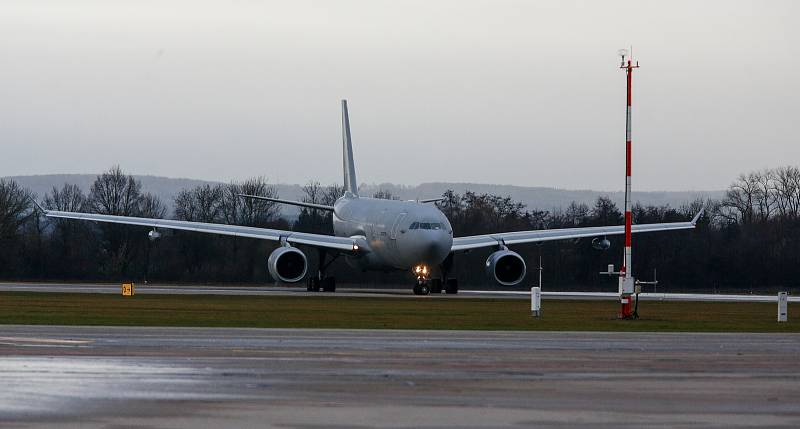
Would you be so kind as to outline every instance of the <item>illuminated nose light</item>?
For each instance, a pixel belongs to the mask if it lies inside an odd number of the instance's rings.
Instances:
[[[359,250],[359,246],[357,244],[353,244],[352,249],[353,251],[357,251]]]

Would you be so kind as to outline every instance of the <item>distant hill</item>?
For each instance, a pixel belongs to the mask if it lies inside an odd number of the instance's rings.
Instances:
[[[11,179],[35,193],[40,199],[46,194],[50,193],[53,187],[60,187],[67,183],[77,185],[87,192],[97,176],[92,174],[52,174],[49,175],[11,176],[4,179]],[[152,193],[160,198],[171,207],[175,197],[181,190],[213,182],[191,179],[162,177],[145,175],[141,176],[135,175],[137,179],[141,181],[143,190]]]
[[[565,207],[574,201],[592,204],[600,195],[607,195],[621,207],[623,203],[624,193],[620,191],[616,192],[606,192],[587,190],[568,190],[552,188],[486,184],[433,182],[412,186],[387,183],[379,184],[364,184],[360,186],[360,194],[370,196],[379,190],[385,190],[401,199],[412,199],[435,198],[450,188],[460,194],[468,190],[480,193],[490,193],[510,197],[524,203],[531,209],[548,210]],[[87,192],[96,175],[90,174],[53,174],[47,175],[13,176],[4,178],[14,180],[31,190],[40,198],[51,191],[54,186],[60,187],[65,183],[76,184]],[[143,190],[154,194],[163,200],[171,210],[173,199],[181,190],[213,182],[193,179],[134,175],[141,182]],[[647,205],[669,205],[675,207],[698,198],[721,198],[724,191],[651,191],[649,192],[634,192],[633,199]],[[303,199],[302,185],[292,184],[276,184],[280,197],[288,199]],[[298,212],[297,208],[290,206],[284,206],[282,214],[288,218],[294,218]]]

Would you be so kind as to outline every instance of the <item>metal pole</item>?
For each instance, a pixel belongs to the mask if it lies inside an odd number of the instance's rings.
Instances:
[[[631,190],[632,162],[632,135],[631,131],[632,95],[632,79],[633,69],[638,68],[638,62],[634,65],[632,57],[626,57],[628,53],[624,51],[620,68],[626,70],[626,169],[624,210],[625,214],[625,242],[623,263],[620,271],[619,288],[621,305],[620,318],[633,318],[633,305],[631,296],[634,292],[634,281],[632,275],[632,235]]]
[[[538,285],[541,290],[542,287],[542,266],[541,255],[539,255],[539,259],[538,276]]]

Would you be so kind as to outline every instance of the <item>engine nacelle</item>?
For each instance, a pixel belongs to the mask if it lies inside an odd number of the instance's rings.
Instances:
[[[278,281],[286,283],[293,283],[301,281],[305,277],[308,267],[307,258],[303,252],[293,247],[279,247],[271,253],[268,259],[268,269],[271,276]]]
[[[505,249],[494,252],[490,255],[486,262],[486,272],[488,277],[501,285],[508,286],[516,285],[522,281],[526,273],[526,265],[522,257],[515,252]]]
[[[607,238],[603,237],[604,238],[597,237],[592,240],[591,244],[594,249],[599,250],[607,250],[611,247],[611,243]]]

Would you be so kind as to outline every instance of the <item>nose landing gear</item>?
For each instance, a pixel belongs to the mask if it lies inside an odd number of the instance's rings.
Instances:
[[[413,268],[413,272],[416,277],[416,284],[413,289],[414,295],[428,295],[430,292],[430,271],[428,267],[424,265],[418,265]]]
[[[418,279],[417,284],[414,286],[413,291],[415,295],[428,295],[430,292],[429,280],[425,279]]]
[[[419,265],[413,268],[413,272],[416,278],[416,283],[413,289],[415,295],[441,294],[443,291],[447,294],[458,294],[458,280],[455,278],[449,278],[448,275],[451,270],[453,263],[452,253],[440,266],[441,278],[431,278],[432,273],[430,269],[423,265]]]

